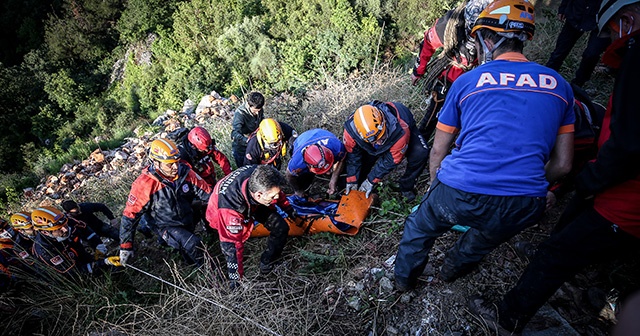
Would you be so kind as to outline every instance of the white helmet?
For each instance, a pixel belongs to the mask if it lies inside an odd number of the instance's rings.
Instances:
[[[603,29],[608,22],[622,7],[636,3],[640,1],[640,0],[604,0],[602,3],[597,15],[597,22],[600,33]]]

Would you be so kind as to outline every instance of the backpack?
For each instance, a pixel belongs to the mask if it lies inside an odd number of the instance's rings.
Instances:
[[[184,141],[187,137],[190,130],[189,128],[181,127],[167,134],[167,138],[175,142],[176,146],[181,146],[184,142]]]

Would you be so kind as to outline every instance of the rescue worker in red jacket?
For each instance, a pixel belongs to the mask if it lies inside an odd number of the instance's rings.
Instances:
[[[412,74],[412,84],[416,85],[422,78],[424,83],[427,96],[424,117],[418,126],[424,137],[428,140],[434,131],[437,120],[437,115],[441,108],[447,92],[453,82],[460,76],[467,71],[478,65],[474,38],[470,36],[471,30],[479,14],[493,0],[469,0],[463,2],[456,8],[447,12],[441,18],[437,19],[433,26],[424,33],[424,38],[419,46],[418,55]]]
[[[203,251],[201,241],[194,233],[195,228],[193,207],[199,207],[207,202],[212,188],[187,165],[179,162],[180,157],[178,148],[173,141],[166,139],[156,139],[150,145],[149,156],[151,163],[133,183],[126,204],[121,221],[120,232],[120,256],[122,264],[126,264],[134,254],[133,243],[135,229],[143,215],[147,213],[146,219],[152,221],[151,226],[157,229],[159,236],[170,246],[180,251],[187,263],[199,265],[203,263]]]
[[[424,33],[424,39],[419,46],[418,57],[412,73],[412,84],[415,85],[428,71],[428,65],[433,57],[447,57],[448,61],[443,70],[436,74],[441,81],[451,83],[466,71],[477,64],[474,38],[469,35],[477,17],[480,13],[492,0],[470,0],[462,3],[456,9],[448,11],[440,18]]]
[[[347,180],[346,193],[358,188],[369,196],[375,184],[399,165],[403,159],[407,157],[407,166],[405,172],[398,182],[403,196],[409,201],[413,201],[416,196],[413,190],[418,177],[423,171],[427,163],[429,155],[428,146],[418,131],[411,111],[401,103],[373,101],[358,108],[354,114],[348,118],[344,125],[343,141],[347,151],[346,164]]]
[[[33,247],[33,254],[47,266],[60,273],[72,276],[79,274],[93,274],[96,267],[100,268],[106,265],[120,266],[119,257],[113,257],[105,258],[106,248],[98,236],[84,223],[68,217],[55,207],[45,206],[33,211],[31,215],[34,228],[38,231]],[[82,241],[88,243],[95,251],[93,255],[85,250]]]
[[[213,188],[217,180],[215,172],[214,162],[219,165],[225,176],[231,172],[231,167],[230,162],[226,156],[220,151],[216,147],[215,141],[207,130],[202,127],[198,126],[190,130],[185,140],[178,146],[180,153],[181,162],[186,164],[201,177],[206,182]]]
[[[243,260],[244,243],[250,237],[255,222],[262,223],[270,232],[267,242],[267,246],[260,259],[260,273],[266,274],[272,271],[275,262],[280,256],[287,240],[289,226],[276,209],[276,205],[290,217],[295,217],[295,212],[280,188],[286,183],[284,178],[272,165],[252,165],[239,168],[217,183],[208,204],[206,217],[211,227],[218,231],[221,248],[227,260],[228,274],[231,288],[235,288],[244,275]]]

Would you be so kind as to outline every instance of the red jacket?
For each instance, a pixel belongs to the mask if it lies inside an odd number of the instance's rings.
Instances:
[[[251,165],[249,166],[244,166],[234,171],[218,182],[215,186],[207,207],[206,216],[211,228],[216,229],[219,233],[220,241],[236,243],[236,248],[241,249],[242,245],[249,237],[253,229],[254,225],[253,213],[260,207],[265,207],[254,201],[249,193],[247,186],[249,178],[258,165]],[[275,207],[276,203],[285,212],[292,208],[282,190],[276,202],[268,207],[276,211]]]
[[[427,65],[438,48],[444,47],[443,43],[444,37],[444,31],[453,11],[449,11],[441,18],[437,19],[434,25],[424,33],[424,39],[421,43],[419,49],[417,62],[415,63],[413,74],[418,77],[422,77],[426,73]],[[464,69],[454,66],[450,66],[443,70],[443,71],[438,78],[446,79],[450,84],[466,71]],[[474,62],[476,60],[468,60],[462,52],[459,61],[460,64],[467,66]]]
[[[152,167],[145,168],[142,173],[133,183],[126,204],[121,221],[120,234],[121,249],[131,249],[133,245],[133,238],[137,224],[140,219],[145,212],[149,212],[158,228],[177,226],[191,227],[193,219],[192,202],[197,199],[203,202],[207,202],[212,188],[205,181],[186,165],[180,164],[178,170],[178,178],[174,181],[168,181],[153,171]]]
[[[595,210],[609,221],[619,226],[622,230],[640,238],[640,113],[638,113],[637,92],[637,80],[640,76],[640,65],[637,60],[640,59],[640,47],[636,40],[640,37],[640,32],[636,32],[634,36],[628,39],[627,46],[622,49],[625,53],[614,85],[614,89],[605,116],[599,140],[599,150],[595,161],[587,163],[582,171],[576,178],[576,187],[578,194],[585,196],[595,195],[594,204]]]

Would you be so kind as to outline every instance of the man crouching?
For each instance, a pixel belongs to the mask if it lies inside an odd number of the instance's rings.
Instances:
[[[281,254],[287,239],[289,227],[285,220],[277,213],[276,204],[293,219],[294,211],[281,189],[285,182],[284,178],[273,166],[259,165],[243,166],[234,171],[216,184],[208,204],[206,216],[210,226],[218,231],[222,251],[226,258],[231,289],[238,285],[238,281],[243,277],[243,259],[244,243],[250,236],[254,226],[254,222],[262,223],[270,232],[267,242],[267,246],[260,259],[260,272],[267,275],[273,268],[273,262],[279,258]]]

